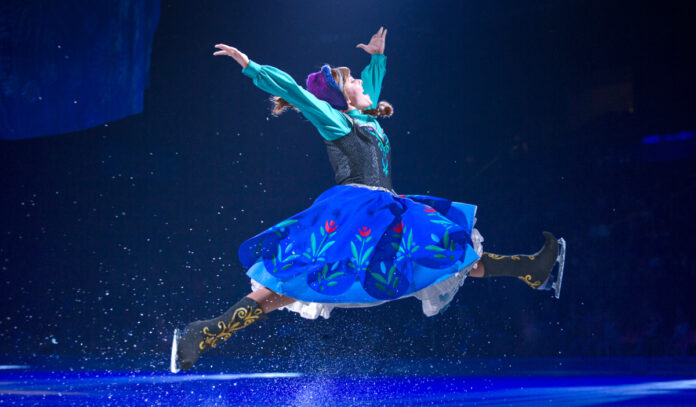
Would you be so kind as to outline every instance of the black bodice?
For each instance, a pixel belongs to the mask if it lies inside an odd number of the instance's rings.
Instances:
[[[381,137],[377,129],[371,125],[359,121],[344,113],[351,123],[351,131],[346,135],[336,140],[324,140],[332,167],[334,171],[336,183],[340,185],[355,183],[386,188],[392,191],[391,172],[391,156],[389,140],[385,134]]]

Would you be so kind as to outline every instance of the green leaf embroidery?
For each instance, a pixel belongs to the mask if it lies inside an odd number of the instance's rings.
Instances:
[[[335,272],[326,278],[327,280],[331,280],[344,274],[346,274],[343,272]]]
[[[388,277],[388,282],[392,282],[391,281],[394,276],[395,271],[396,267],[394,264],[390,269]],[[397,279],[398,281],[398,278]]]
[[[314,233],[312,233],[311,236],[311,245],[313,255],[315,252],[316,254],[316,241]]]
[[[351,241],[351,248],[353,256],[356,261],[356,262],[360,260],[359,259],[357,249],[353,241]]]
[[[384,277],[377,273],[371,272],[370,274],[377,280],[385,284],[387,284],[387,282],[384,278]]]
[[[332,282],[328,282],[327,285],[328,286],[333,286],[339,283],[336,281],[330,281]]]
[[[392,247],[396,250],[399,250],[400,248],[400,247],[397,243],[393,242],[391,243]]]
[[[374,248],[374,247],[375,246],[371,247],[363,254],[363,259],[362,257],[361,263],[365,263],[370,254]]]
[[[320,255],[334,244],[337,242],[335,241],[330,241],[319,251],[318,255]]]
[[[433,245],[429,245],[425,247],[427,250],[438,251],[444,251],[446,250],[441,247]]]
[[[446,248],[449,244],[449,232],[450,231],[446,230],[443,238],[444,244],[442,245]]]
[[[382,285],[378,283],[375,283],[375,286],[379,289],[383,291],[386,291],[386,288]]]
[[[295,223],[299,221],[295,219],[288,219],[290,220],[286,220],[276,225],[275,228],[281,228]]]
[[[443,259],[447,257],[446,255],[440,254],[435,254],[434,257],[439,259]]]
[[[293,265],[291,264],[287,264],[281,268],[281,270],[285,270],[291,267]]]

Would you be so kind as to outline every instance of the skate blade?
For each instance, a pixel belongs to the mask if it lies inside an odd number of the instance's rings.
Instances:
[[[556,299],[559,299],[560,295],[563,277],[566,252],[566,242],[563,238],[559,238],[558,241],[560,248],[559,254],[556,261],[559,265],[559,268],[557,276],[555,280],[552,284],[552,288],[554,291],[554,295]]]
[[[181,338],[180,329],[175,329],[174,331],[172,345],[170,363],[170,371],[173,373],[177,373],[181,370],[178,364],[178,345]]]

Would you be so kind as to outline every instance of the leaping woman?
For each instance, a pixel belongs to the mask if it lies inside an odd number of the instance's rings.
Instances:
[[[273,95],[275,116],[289,107],[296,109],[316,127],[326,146],[337,184],[325,191],[306,209],[276,224],[242,243],[238,255],[251,284],[251,292],[218,317],[189,323],[183,333],[175,329],[171,355],[171,372],[190,369],[202,353],[225,342],[237,331],[267,317],[275,309],[286,309],[308,319],[329,318],[333,308],[371,307],[402,298],[414,297],[421,301],[424,314],[429,317],[443,312],[467,277],[514,276],[536,290],[553,290],[557,299],[560,294],[565,256],[565,240],[544,231],[544,246],[534,255],[500,255],[482,251],[483,237],[474,226],[477,206],[428,195],[396,194],[391,181],[391,144],[377,118],[392,116],[393,108],[387,101],[378,101],[386,68],[385,41],[387,30],[381,27],[367,44],[356,45],[371,55],[370,63],[356,79],[348,68],[325,65],[307,77],[305,90],[284,72],[271,66],[258,64],[234,47],[217,43],[215,55],[232,57],[257,87]]]

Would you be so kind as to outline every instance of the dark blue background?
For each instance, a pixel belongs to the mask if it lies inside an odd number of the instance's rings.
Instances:
[[[569,241],[563,294],[557,302],[546,292],[534,292],[515,279],[468,279],[446,313],[427,319],[418,301],[406,299],[367,309],[335,311],[330,319],[310,321],[284,311],[271,313],[269,320],[240,332],[236,344],[213,351],[219,354],[321,356],[659,356],[696,354],[696,318],[690,294],[696,278],[693,259],[693,210],[696,199],[693,137],[644,145],[644,137],[696,130],[692,52],[696,6],[692,2],[566,1],[455,2],[211,1],[199,3],[163,1],[153,43],[143,112],[78,132],[0,143],[0,266],[2,271],[0,354],[167,355],[171,331],[193,320],[219,315],[251,288],[236,255],[239,243],[310,205],[334,181],[322,141],[311,125],[294,111],[272,119],[266,94],[254,87],[231,58],[212,56],[216,42],[236,46],[256,62],[280,67],[300,82],[324,63],[346,65],[359,73],[370,57],[354,45],[367,40],[382,25],[387,28],[387,70],[381,98],[393,104],[396,114],[382,123],[393,144],[393,184],[398,193],[425,193],[479,205],[478,222],[486,250],[504,254],[535,252],[543,242],[541,230],[549,230]]]

